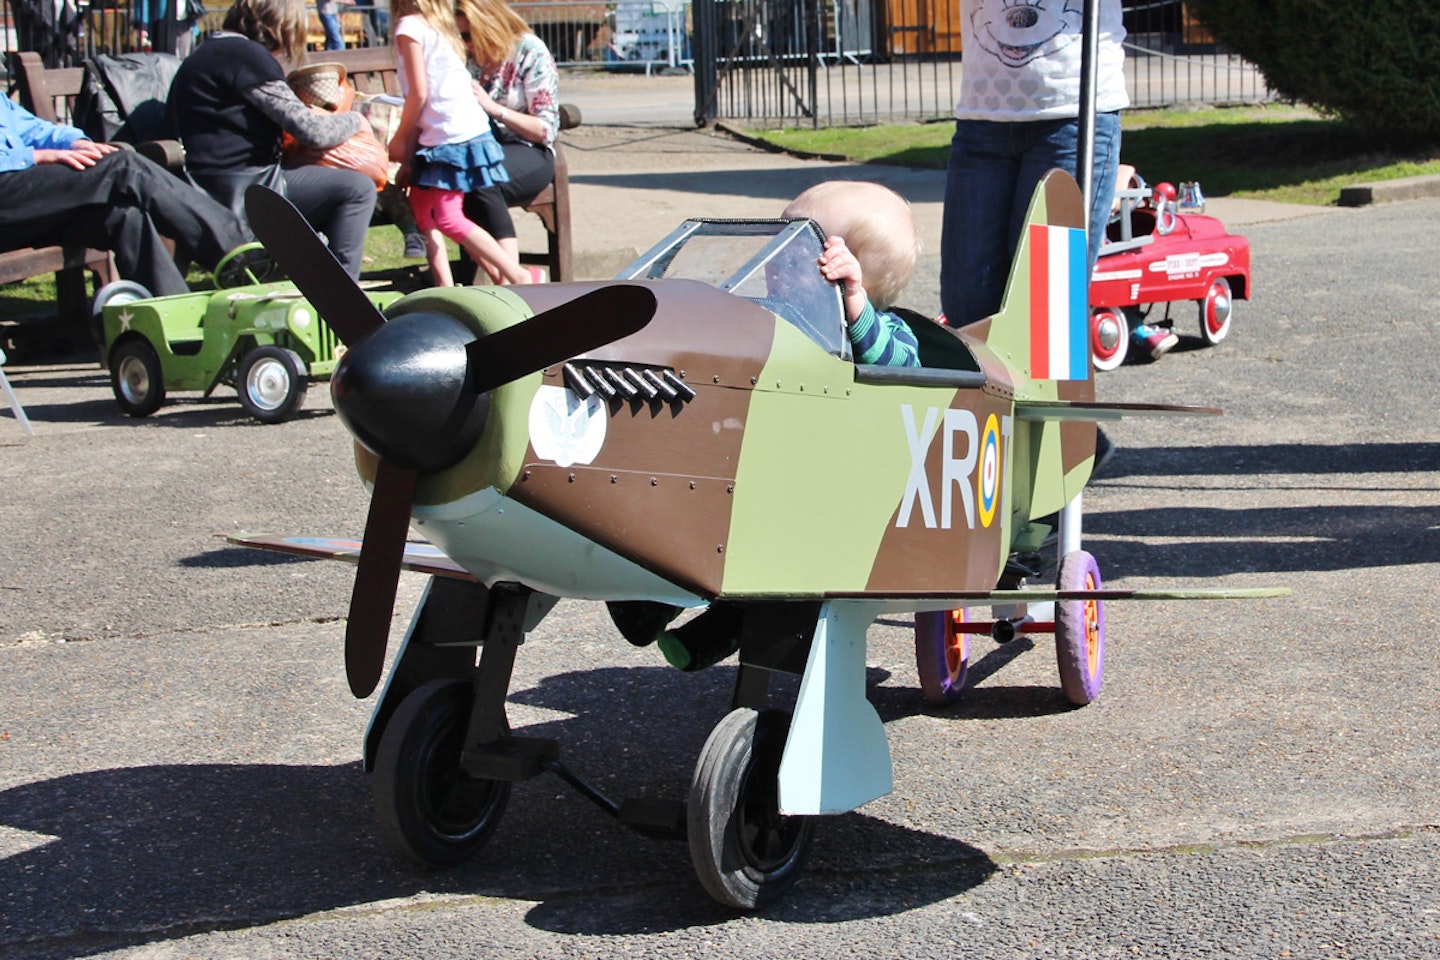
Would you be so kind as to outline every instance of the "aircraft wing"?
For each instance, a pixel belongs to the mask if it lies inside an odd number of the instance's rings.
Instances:
[[[294,537],[268,535],[242,536],[231,535],[225,538],[230,544],[308,557],[338,560],[354,564],[359,562],[362,540],[318,537]],[[474,581],[474,577],[444,554],[440,549],[427,542],[407,542],[401,566],[406,570],[457,579]]]
[[[1085,421],[1094,422],[1119,420],[1128,415],[1152,416],[1157,415],[1222,415],[1220,408],[1152,403],[1119,403],[1088,401],[1016,401],[1015,415],[1018,419],[1028,421]]]

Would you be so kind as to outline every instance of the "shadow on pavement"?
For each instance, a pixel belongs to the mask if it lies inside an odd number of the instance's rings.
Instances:
[[[471,861],[449,871],[415,872],[393,859],[377,835],[368,779],[358,764],[194,763],[103,769],[42,780],[0,792],[0,824],[6,844],[33,844],[0,860],[0,952],[9,957],[79,956],[209,931],[234,930],[381,900],[427,894],[499,897],[540,902],[526,917],[534,926],[563,933],[600,934],[663,930],[722,923],[734,916],[707,898],[693,874],[685,842],[639,837],[550,776],[518,783],[496,837]],[[689,675],[665,666],[567,672],[515,693],[512,700],[569,715],[522,728],[527,735],[558,737],[567,763],[614,796],[685,796],[700,744],[728,705],[735,669],[724,667]],[[897,913],[946,899],[984,881],[996,867],[983,852],[961,841],[855,813],[823,819],[800,886],[768,915],[796,922],[831,922]],[[870,888],[871,878],[898,871],[909,879]]]
[[[1254,446],[1210,446],[1122,447],[1106,465],[1101,479],[1108,481],[1127,477],[1222,476],[1280,474],[1360,474],[1398,472],[1432,472],[1440,470],[1440,443],[1350,443],[1329,445],[1294,443],[1276,443]]]

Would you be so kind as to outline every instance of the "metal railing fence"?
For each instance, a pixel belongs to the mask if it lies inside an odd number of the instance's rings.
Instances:
[[[696,73],[696,121],[731,119],[757,126],[824,126],[941,119],[952,115],[963,67],[958,0],[609,0],[603,3],[568,0],[512,0],[563,66],[629,70],[688,70]],[[1223,49],[1189,16],[1183,0],[1126,0],[1127,82],[1136,108],[1191,103],[1262,102],[1273,96],[1254,66]],[[142,0],[103,0],[74,6],[75,0],[0,0],[0,16],[7,50],[39,50],[51,66],[77,65],[93,54],[136,50],[133,9]],[[341,18],[347,47],[388,43],[388,8],[358,5],[344,8]],[[224,8],[216,6],[200,22],[199,33],[220,27]],[[312,17],[312,46],[323,45],[318,18]]]

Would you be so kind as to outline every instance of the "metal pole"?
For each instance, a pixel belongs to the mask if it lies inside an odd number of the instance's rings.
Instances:
[[[1078,121],[1076,178],[1082,194],[1088,245],[1089,231],[1095,226],[1088,222],[1094,188],[1094,136],[1100,0],[1084,0],[1083,11],[1080,98]],[[1081,547],[1083,491],[1060,511],[1058,547],[1060,557]]]

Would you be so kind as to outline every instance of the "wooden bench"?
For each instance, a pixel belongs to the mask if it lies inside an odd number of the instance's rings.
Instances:
[[[112,258],[104,251],[57,247],[0,254],[0,283],[56,271],[62,316],[88,322],[88,298],[85,291],[85,269],[95,274],[96,287],[116,278]],[[521,209],[538,216],[546,235],[545,251],[520,251],[521,262],[545,267],[551,282],[575,280],[568,186],[568,172],[562,148],[556,143],[554,182]],[[38,117],[53,122],[66,122],[85,75],[82,68],[47,69],[35,52],[12,53],[12,74],[16,79],[20,104]],[[399,95],[398,77],[393,47],[372,47],[333,51],[310,51],[306,62],[337,62],[343,64],[358,93]],[[178,170],[183,154],[177,155],[178,145],[171,141],[141,145],[139,152],[164,165]],[[570,129],[582,122],[579,110],[571,104],[560,105],[561,129]]]
[[[25,248],[0,253],[0,285],[52,273],[56,276],[58,311],[62,322],[70,331],[81,336],[76,345],[88,342],[89,298],[86,286],[86,272],[92,276],[96,289],[117,278],[111,254],[107,251],[67,245]],[[11,76],[16,79],[19,104],[41,119],[58,123],[68,122],[73,99],[80,91],[83,75],[82,68],[47,69],[36,52],[11,53]]]
[[[540,219],[546,233],[547,249],[543,252],[521,251],[521,263],[545,266],[552,282],[575,280],[570,221],[570,205],[568,189],[568,171],[562,148],[557,142],[555,146],[555,174],[553,183],[522,208]],[[312,51],[307,54],[307,63],[334,62],[342,64],[358,93],[400,95],[394,48],[390,47],[370,47],[333,51]],[[582,120],[578,108],[563,103],[560,107],[560,129],[569,129],[579,125]]]
[[[367,14],[355,11],[343,10],[337,14],[342,40],[347,48],[360,48],[366,40],[366,33],[364,19]],[[307,46],[313,49],[323,49],[327,40],[321,20],[313,8],[308,12],[307,29]]]

